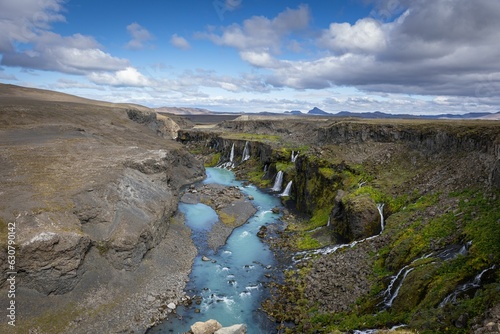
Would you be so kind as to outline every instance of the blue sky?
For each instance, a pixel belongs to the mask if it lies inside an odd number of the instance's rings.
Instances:
[[[137,103],[152,107],[169,106],[199,107],[219,111],[247,112],[299,110],[306,112],[316,106],[331,113],[345,110],[424,114],[500,111],[500,2],[496,0],[366,0],[328,1],[194,0],[174,1],[152,0],[105,1],[89,0],[0,0],[0,82],[54,90],[100,100]]]

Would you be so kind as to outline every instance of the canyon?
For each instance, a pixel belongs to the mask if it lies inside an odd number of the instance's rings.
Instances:
[[[7,249],[8,223],[15,223],[17,330],[43,333],[142,332],[169,315],[187,298],[184,289],[197,250],[177,208],[180,198],[201,198],[206,195],[189,192],[189,186],[205,179],[204,166],[223,166],[233,171],[239,180],[245,180],[279,197],[286,209],[282,219],[287,228],[277,238],[263,237],[290,266],[283,274],[284,278],[268,286],[273,295],[262,304],[281,332],[345,332],[356,329],[386,329],[398,324],[407,326],[400,331],[475,333],[497,333],[500,329],[500,247],[500,128],[497,121],[416,120],[335,118],[316,116],[243,116],[218,123],[196,125],[196,118],[162,115],[142,106],[92,101],[53,92],[0,85],[0,169],[0,224],[2,249]],[[8,305],[8,268],[6,252],[1,252],[1,305]],[[0,331],[8,333],[9,325],[2,321]],[[221,225],[223,240],[231,231]],[[470,291],[462,288],[469,283],[477,283]],[[221,201],[225,207],[233,200]]]

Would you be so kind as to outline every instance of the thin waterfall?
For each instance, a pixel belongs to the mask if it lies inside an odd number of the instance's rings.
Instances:
[[[384,231],[384,225],[385,223],[383,213],[384,203],[379,203],[378,202],[377,207],[380,217],[381,232]]]
[[[283,197],[288,196],[290,196],[290,192],[292,184],[292,181],[289,181],[286,187],[285,188],[285,189],[279,196]]]
[[[360,240],[356,240],[350,243],[331,246],[327,246],[323,248],[307,251],[302,251],[297,253],[293,258],[295,262],[297,262],[308,259],[315,255],[322,254],[320,255],[325,255],[336,252],[337,250],[348,247],[352,248],[357,244],[373,239],[379,236],[383,231],[384,227],[384,223],[383,210],[384,205],[382,202],[381,204],[377,204],[377,208],[379,212],[381,219],[381,231],[379,234],[365,238]],[[328,226],[330,225],[330,219],[329,217]]]
[[[281,171],[280,170],[276,176],[274,184],[272,188],[272,191],[277,192],[281,191],[283,180],[283,172]]]
[[[230,169],[234,168],[234,154],[235,146],[233,142],[231,149],[229,159],[229,161],[224,162],[216,166],[219,168]]]
[[[394,284],[398,280],[402,273],[402,275],[401,280],[400,280],[398,285],[395,290],[393,294],[389,293],[384,300],[384,304],[386,308],[390,308],[392,305],[394,300],[398,295],[403,282],[408,274],[416,268],[409,268],[409,266],[405,266],[400,270],[396,276],[394,276],[392,281],[391,282],[389,287],[392,289]]]
[[[488,271],[496,268],[496,265],[494,265],[490,267],[485,269],[475,276],[474,280],[472,282],[468,282],[460,286],[453,292],[444,298],[442,302],[439,305],[439,307],[442,307],[447,304],[451,302],[456,302],[456,298],[462,293],[464,293],[472,289],[479,288],[481,285],[482,276]]]
[[[233,143],[231,148],[230,157],[230,162],[233,163],[234,157],[235,144]]]
[[[246,140],[245,144],[241,162],[242,162],[246,161],[250,159],[250,153],[249,142],[247,141]]]
[[[385,308],[389,308],[392,306],[393,302],[398,295],[400,289],[406,277],[411,271],[415,269],[412,265],[419,260],[427,258],[433,255],[433,253],[429,253],[412,261],[410,264],[405,266],[399,270],[397,274],[391,277],[391,280],[387,288],[384,292],[384,299],[382,303]],[[395,288],[395,283],[397,285]]]
[[[299,151],[297,151],[296,155],[294,151],[292,151],[291,156],[291,162],[295,162],[299,154]]]

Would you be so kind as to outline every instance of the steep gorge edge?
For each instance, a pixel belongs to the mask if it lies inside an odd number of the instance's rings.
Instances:
[[[279,323],[296,323],[296,327],[287,331],[306,332],[324,332],[362,328],[385,328],[402,323],[421,332],[487,333],[500,323],[498,292],[500,288],[498,267],[500,255],[499,216],[500,135],[497,123],[433,121],[396,121],[380,122],[352,120],[317,120],[295,119],[280,120],[244,117],[208,130],[197,129],[181,130],[178,138],[193,152],[203,156],[208,165],[227,161],[233,143],[237,159],[235,171],[239,177],[269,188],[278,169],[285,172],[284,182],[293,181],[292,194],[283,201],[294,208],[300,222],[289,226],[286,239],[293,239],[292,249],[317,247],[364,238],[380,231],[375,203],[385,202],[386,230],[378,237],[348,249],[299,263],[298,270],[287,272],[288,282],[276,288],[277,299],[267,302],[267,308]],[[477,273],[495,264],[497,269],[489,271],[485,285],[469,299],[462,299],[455,305],[438,306],[442,299],[463,283],[472,280]],[[391,308],[381,311],[380,304],[392,276],[408,264],[412,269]],[[444,260],[437,256],[440,252],[462,246],[472,241],[472,245],[465,256]],[[251,160],[240,163],[245,145],[250,148]],[[290,162],[291,152],[301,151],[295,163]],[[414,260],[431,253],[430,259]],[[267,174],[261,170],[267,165]]]
[[[143,332],[152,324],[171,312],[171,305],[180,303],[196,251],[187,228],[177,213],[177,206],[182,187],[204,179],[204,167],[171,138],[178,128],[169,119],[139,106],[120,105],[80,99],[62,94],[53,96],[47,91],[24,89],[1,84],[0,95],[1,206],[0,211],[1,244],[0,262],[1,288],[0,303],[7,306],[12,299],[16,304],[16,326],[7,325],[7,316],[0,324],[0,332],[70,333]],[[7,257],[7,233],[13,222],[15,226],[16,261],[15,265],[15,299],[8,297],[9,283],[6,279],[12,276]]]

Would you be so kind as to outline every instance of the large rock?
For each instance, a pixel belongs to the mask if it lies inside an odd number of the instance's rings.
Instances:
[[[83,262],[90,245],[90,238],[85,234],[73,231],[60,231],[53,229],[56,232],[52,232],[49,228],[42,232],[38,230],[31,234],[31,238],[20,244],[17,257],[17,270],[19,273],[18,277],[22,285],[32,288],[44,294],[63,294],[73,289],[80,279],[83,273],[81,266]],[[44,213],[38,215],[25,215],[19,218],[18,222],[25,228],[31,225],[40,224],[49,224],[60,219],[70,219],[67,216]]]
[[[247,328],[245,324],[239,324],[231,326],[227,327],[224,327],[216,331],[214,334],[246,334],[247,332]]]
[[[158,114],[152,110],[129,109],[127,112],[129,118],[134,121],[140,124],[144,124],[161,136],[170,138],[174,139],[177,138],[177,132],[180,128],[178,124],[170,118],[163,115]]]
[[[331,213],[332,223],[332,228],[340,239],[346,241],[350,241],[362,239],[376,234],[380,232],[380,217],[374,200],[367,194],[362,194],[354,197],[346,196],[343,191],[339,191],[335,199],[335,205]]]
[[[216,332],[218,330],[222,328],[222,326],[218,321],[211,319],[205,322],[197,322],[191,326],[191,330],[193,334],[212,334]]]
[[[90,236],[102,253],[116,269],[132,269],[136,267],[147,252],[161,241],[167,232],[169,224],[169,218],[176,210],[177,201],[174,194],[178,183],[186,182],[187,175],[182,178],[183,173],[179,165],[171,164],[170,152],[162,150],[155,150],[145,152],[126,161],[123,173],[118,179],[103,186],[81,192],[74,199],[75,207],[74,212],[81,221],[83,230]],[[165,182],[170,176],[171,169],[180,176],[174,181],[168,183],[175,183],[176,187],[170,187]],[[196,170],[191,164],[191,173]],[[202,175],[201,171],[197,172]]]

